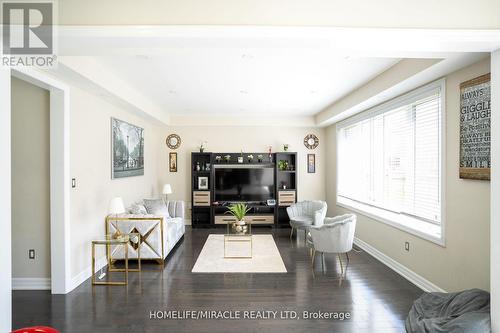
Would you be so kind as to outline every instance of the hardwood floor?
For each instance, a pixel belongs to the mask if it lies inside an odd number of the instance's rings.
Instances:
[[[13,327],[17,328],[34,325],[48,325],[67,332],[231,332],[404,332],[404,321],[413,301],[421,294],[421,290],[364,252],[350,254],[350,264],[344,279],[340,279],[340,266],[335,255],[325,255],[325,272],[321,273],[321,258],[317,257],[313,276],[309,254],[304,245],[303,233],[299,233],[298,239],[289,240],[289,229],[253,228],[256,233],[273,233],[288,273],[282,274],[193,274],[191,270],[209,233],[223,233],[224,229],[195,229],[187,228],[185,236],[167,259],[164,270],[157,269],[159,265],[144,263],[142,273],[129,273],[129,286],[91,286],[89,279],[68,295],[52,295],[47,291],[13,291]],[[195,320],[150,319],[150,311],[169,311],[170,310],[252,310],[275,311],[290,310],[297,311],[300,318],[303,311],[349,312],[353,318],[344,321],[326,320],[286,319]]]

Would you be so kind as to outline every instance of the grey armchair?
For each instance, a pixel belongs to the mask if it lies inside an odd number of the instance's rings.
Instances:
[[[307,234],[307,229],[312,226],[318,226],[322,225],[327,211],[327,206],[326,202],[322,201],[302,201],[294,204],[287,208],[287,213],[289,217],[290,221],[291,229],[290,238],[292,238],[294,229],[298,229],[305,230]]]
[[[324,268],[324,253],[337,253],[340,263],[342,274],[343,270],[342,260],[340,254],[345,252],[347,259],[347,263],[349,263],[349,259],[348,252],[352,250],[356,224],[356,215],[352,214],[346,214],[337,217],[324,219],[324,224],[320,226],[311,226],[309,229],[309,237],[308,241],[312,246],[312,264],[313,266],[316,252],[320,252],[322,255],[322,265]]]

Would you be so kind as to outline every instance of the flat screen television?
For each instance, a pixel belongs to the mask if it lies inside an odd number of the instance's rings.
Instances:
[[[215,200],[223,202],[227,201],[232,202],[259,202],[274,198],[274,168],[215,168]]]

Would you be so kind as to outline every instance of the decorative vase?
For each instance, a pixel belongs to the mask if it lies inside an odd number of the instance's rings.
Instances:
[[[240,220],[233,223],[232,227],[234,231],[238,234],[244,234],[247,232],[248,228],[248,227],[245,221],[244,220]]]

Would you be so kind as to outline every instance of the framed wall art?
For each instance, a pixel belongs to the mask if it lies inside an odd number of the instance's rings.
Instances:
[[[315,173],[315,154],[307,154],[307,169],[308,173]]]
[[[121,120],[115,118],[111,118],[112,170],[112,179],[144,175],[144,129]]]
[[[490,74],[486,74],[474,79],[464,82],[460,84],[460,162],[459,177],[463,179],[490,180],[491,156],[490,158],[491,134],[490,124],[491,118],[491,101]]]
[[[177,153],[175,152],[170,152],[169,155],[169,171],[172,172],[177,172]]]

